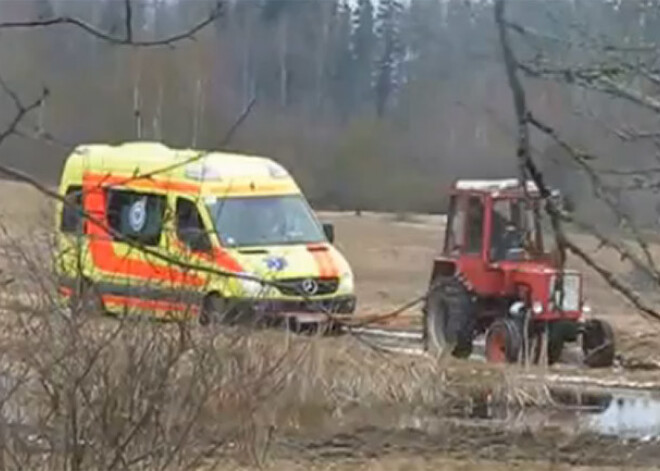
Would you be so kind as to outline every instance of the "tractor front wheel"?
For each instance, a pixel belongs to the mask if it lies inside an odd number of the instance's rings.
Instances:
[[[584,355],[584,363],[591,368],[603,368],[612,366],[615,354],[615,345],[614,336],[612,328],[608,322],[596,319],[586,321],[582,335],[582,348]]]
[[[473,333],[475,322],[475,307],[469,292],[463,283],[455,277],[438,277],[432,282],[424,308],[424,331],[426,348],[436,353],[442,354],[447,352],[458,358],[466,358],[471,355],[473,346]]]
[[[503,318],[494,321],[490,326],[486,334],[485,348],[486,360],[490,363],[515,363],[518,361],[520,352],[522,347],[522,337],[519,326],[513,319]]]

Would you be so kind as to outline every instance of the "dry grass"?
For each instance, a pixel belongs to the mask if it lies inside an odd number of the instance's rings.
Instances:
[[[491,397],[491,401],[511,407],[554,405],[543,383],[522,384],[516,369],[501,370],[484,365],[378,353],[355,338],[300,337],[280,332],[227,329],[70,315],[59,307],[53,298],[54,286],[48,271],[48,233],[51,223],[47,204],[25,186],[2,182],[0,194],[14,195],[0,215],[4,256],[1,275],[15,279],[0,291],[3,308],[0,323],[2,338],[0,377],[0,463],[11,469],[20,465],[32,469],[185,469],[271,466],[297,469],[287,458],[268,459],[273,440],[281,436],[337,433],[367,425],[386,429],[396,427],[396,420],[421,412],[438,416],[472,406],[474,390]],[[425,289],[433,256],[439,252],[442,241],[443,217],[417,216],[402,220],[391,215],[322,213],[321,218],[336,223],[339,247],[355,268],[361,312],[381,312],[410,299]],[[623,335],[625,345],[634,346],[636,331],[648,328],[603,283],[588,273],[588,294],[597,310],[611,319]],[[442,459],[412,460],[394,456],[376,462],[340,463],[343,469],[427,469],[434,464],[468,471],[475,463]],[[656,349],[658,342],[645,336],[646,349]],[[334,469],[326,462],[317,469]]]

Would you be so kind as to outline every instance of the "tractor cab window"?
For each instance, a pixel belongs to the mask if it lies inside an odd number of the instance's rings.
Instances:
[[[482,199],[479,197],[471,197],[468,199],[467,212],[466,235],[466,242],[465,253],[470,254],[480,254],[483,246],[483,234],[484,212],[484,205]]]
[[[490,258],[495,261],[502,260],[517,260],[524,259],[529,251],[536,249],[537,241],[533,212],[531,206],[522,200],[512,199],[504,199],[493,202],[492,223],[490,245]]]
[[[456,255],[460,252],[462,248],[466,213],[464,205],[461,204],[463,201],[456,196],[452,196],[450,201],[449,208],[446,235],[444,253]]]

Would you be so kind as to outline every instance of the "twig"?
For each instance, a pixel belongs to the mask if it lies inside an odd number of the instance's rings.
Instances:
[[[16,133],[18,127],[27,114],[41,106],[43,102],[49,95],[48,89],[44,89],[41,95],[31,103],[27,105],[23,105],[14,92],[8,92],[17,107],[17,111],[10,123],[0,134],[0,145],[10,136]],[[1,81],[3,89],[7,86]]]
[[[50,27],[60,25],[70,25],[80,29],[104,41],[118,46],[149,47],[170,46],[182,40],[191,39],[199,32],[222,16],[223,12],[223,2],[218,2],[207,18],[185,31],[166,37],[154,40],[134,40],[132,32],[132,26],[128,28],[125,36],[120,37],[112,35],[77,17],[61,16],[43,20],[35,20],[13,21],[0,22],[0,29],[21,29]],[[127,13],[127,26],[130,19],[131,15]],[[130,6],[127,12],[130,11]]]
[[[510,44],[505,17],[505,0],[496,0],[495,4],[494,13],[499,35],[508,82],[512,92],[516,117],[519,129],[517,153],[522,181],[522,187],[526,188],[525,180],[528,174],[539,189],[541,196],[545,202],[545,209],[549,216],[559,251],[559,264],[562,269],[565,262],[565,254],[564,245],[565,237],[562,231],[559,213],[551,198],[551,193],[546,185],[542,174],[538,169],[531,156],[528,123],[528,111],[524,89],[517,74],[518,64]]]
[[[530,113],[527,120],[536,128],[551,138],[572,157],[573,161],[586,173],[590,180],[593,189],[597,197],[599,197],[617,217],[622,222],[629,228],[638,244],[643,252],[647,262],[654,272],[660,275],[653,257],[646,241],[629,217],[621,211],[616,203],[607,192],[596,173],[586,162],[594,158],[590,155],[577,150],[565,140],[561,138],[554,128],[540,121]]]
[[[495,0],[495,19],[498,27],[509,84],[513,94],[515,109],[519,125],[527,128],[527,123],[532,125],[550,137],[572,156],[574,161],[584,169],[592,179],[595,189],[601,191],[598,178],[587,163],[593,156],[576,150],[560,137],[554,129],[535,118],[526,107],[525,93],[518,77],[516,71],[524,68],[517,62],[510,45],[507,32],[507,23],[504,18],[505,0]],[[639,295],[622,283],[615,275],[598,264],[578,246],[566,238],[561,228],[560,222],[562,214],[547,197],[548,191],[544,187],[542,176],[535,166],[529,151],[528,129],[520,134],[518,150],[518,158],[524,161],[532,178],[539,188],[542,196],[546,199],[546,211],[550,216],[557,241],[561,249],[566,248],[585,262],[588,266],[596,271],[610,286],[620,293],[628,300],[641,312],[656,320],[660,320],[660,314],[641,299]],[[631,229],[638,238],[638,242],[654,272],[658,273],[647,245],[630,222]],[[619,214],[618,209],[607,197],[606,203]]]
[[[660,313],[654,309],[648,304],[636,293],[631,289],[623,284],[614,274],[602,267],[597,263],[578,246],[570,241],[566,241],[566,245],[568,249],[582,260],[591,268],[599,274],[607,283],[611,287],[620,293],[629,301],[634,305],[636,309],[654,320],[660,320]]]

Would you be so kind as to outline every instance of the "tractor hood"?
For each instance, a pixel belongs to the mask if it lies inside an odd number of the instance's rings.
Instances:
[[[505,272],[514,272],[550,276],[561,272],[556,268],[552,267],[547,261],[501,261],[495,265]],[[565,274],[572,270],[564,270]]]
[[[570,313],[580,311],[582,307],[582,281],[580,273],[575,270],[566,269],[562,272],[546,263],[535,261],[505,261],[498,264],[499,268],[505,275],[505,286],[525,286],[531,289],[532,301],[535,305],[537,310],[543,312],[554,311],[561,303],[562,311]],[[559,278],[563,284],[558,285]]]

